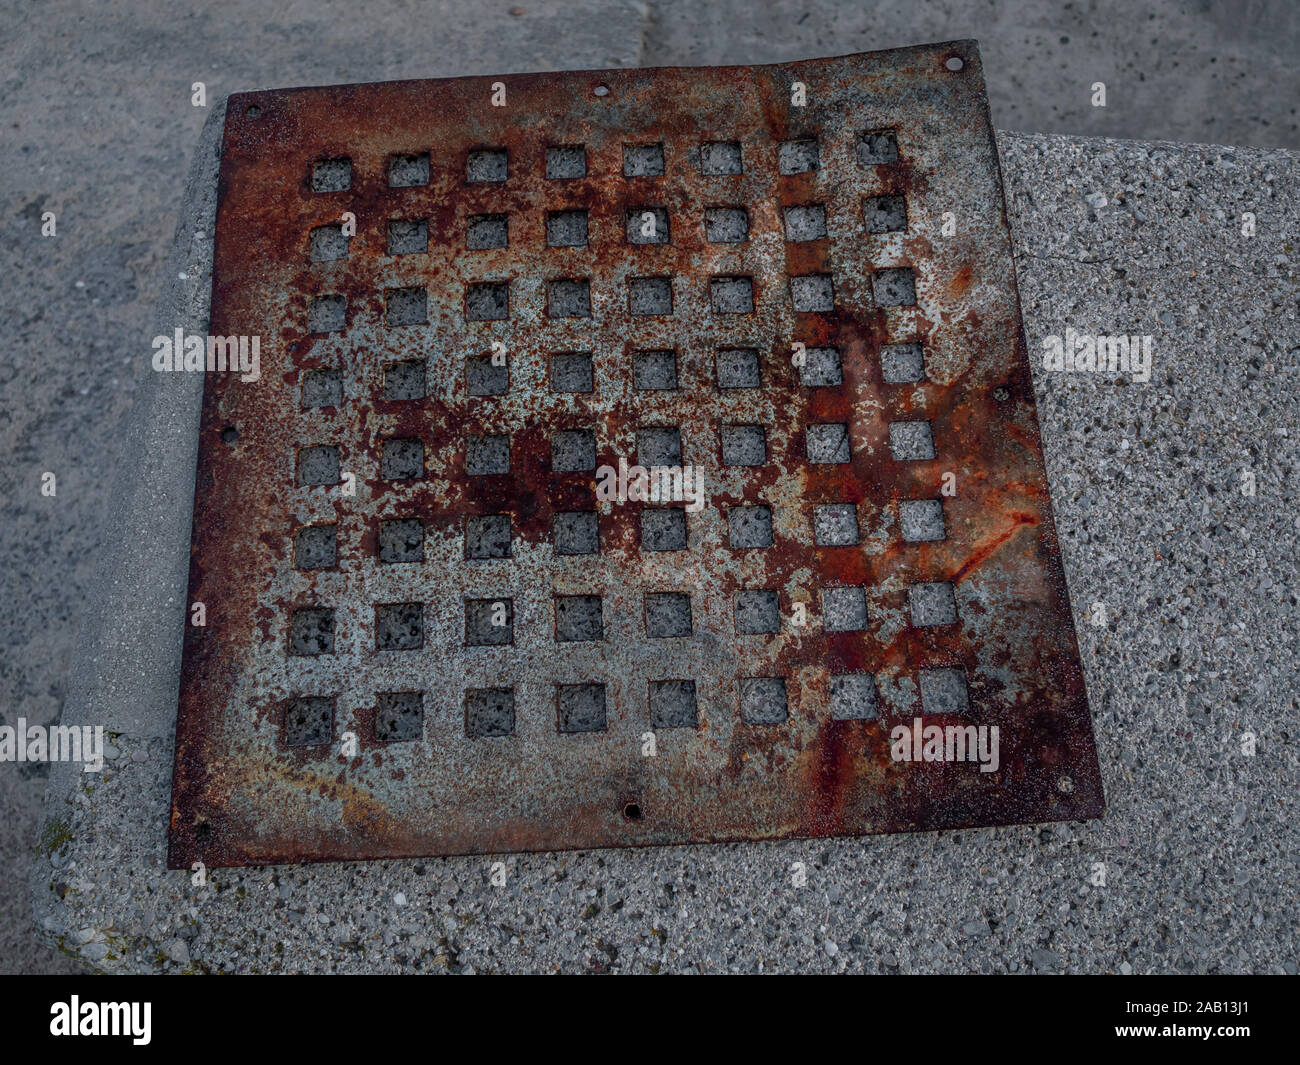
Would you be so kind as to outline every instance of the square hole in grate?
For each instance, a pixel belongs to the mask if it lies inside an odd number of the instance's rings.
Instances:
[[[833,720],[875,720],[878,715],[878,697],[874,675],[869,673],[832,675],[830,681],[831,716]]]
[[[284,741],[287,746],[317,746],[329,743],[333,736],[334,698],[315,696],[305,696],[292,699],[287,702],[285,712]]]
[[[640,517],[641,547],[643,551],[670,551],[685,550],[688,542],[686,512],[679,508],[656,508],[646,507],[641,510]]]
[[[552,530],[553,542],[556,553],[562,555],[598,554],[600,550],[598,514],[594,511],[567,511],[556,513],[553,518]]]
[[[294,567],[303,570],[328,569],[333,568],[337,565],[337,532],[338,528],[336,524],[327,524],[301,527],[296,531],[294,539]]]
[[[670,244],[669,216],[666,209],[662,207],[643,206],[627,209],[625,223],[626,238],[629,244],[639,245],[650,244]]]
[[[805,313],[825,313],[834,311],[834,285],[830,275],[805,275],[790,277],[790,290],[794,311]]]
[[[837,386],[843,383],[841,354],[837,347],[809,347],[805,349],[803,365],[799,367],[802,386],[809,387]]]
[[[492,514],[488,515],[466,517],[465,526],[465,558],[470,559],[483,559],[510,558],[512,553],[511,542],[512,538],[511,521],[509,514]]]
[[[466,387],[468,395],[474,397],[491,396],[505,394],[509,387],[509,372],[507,363],[494,361],[493,356],[475,356],[466,359]]]
[[[668,427],[652,426],[639,428],[636,432],[637,464],[643,467],[666,466],[681,466],[681,436],[679,427]]]
[[[552,356],[550,362],[550,380],[552,389],[557,392],[582,393],[592,392],[594,387],[592,357],[590,353],[560,353]]]
[[[555,638],[557,642],[581,642],[602,640],[604,636],[602,612],[602,599],[598,596],[556,596],[555,601]]]
[[[855,144],[855,153],[858,162],[863,165],[878,165],[896,162],[899,156],[896,132],[891,129],[863,131],[859,134]]]
[[[821,589],[823,624],[825,631],[862,631],[866,629],[868,621],[865,590],[862,586],[828,586]]]
[[[385,288],[385,325],[393,327],[428,324],[428,293],[424,287]]]
[[[629,313],[633,315],[668,315],[673,313],[672,281],[670,277],[642,277],[628,279],[628,303]]]
[[[950,668],[920,669],[919,678],[923,712],[928,715],[951,714],[963,714],[969,710],[969,694],[965,675],[960,669]]]
[[[560,733],[571,733],[604,731],[606,727],[606,708],[605,685],[598,683],[584,683],[569,685],[557,685],[557,728]]]
[[[423,186],[428,185],[430,176],[430,161],[428,152],[396,155],[390,160],[388,185],[394,188]]]
[[[586,279],[561,279],[547,282],[547,313],[550,318],[574,318],[591,316],[590,281]]]
[[[307,319],[309,333],[324,333],[340,331],[346,327],[346,297],[338,294],[329,294],[309,299],[307,305]]]
[[[594,430],[586,429],[556,430],[551,437],[552,472],[569,472],[590,470],[596,467],[595,440]]]
[[[942,501],[938,499],[927,500],[907,500],[899,502],[899,512],[901,532],[904,541],[911,542],[945,540],[946,534],[943,517]]]
[[[335,611],[329,608],[311,607],[292,611],[289,638],[289,654],[296,656],[310,656],[334,653]]]
[[[336,369],[312,369],[303,371],[300,388],[300,404],[303,409],[309,409],[342,405],[342,373]]]
[[[384,520],[379,523],[378,548],[378,559],[382,563],[424,562],[424,528],[422,520],[417,518]]]
[[[764,504],[731,506],[727,510],[730,547],[739,549],[766,548],[774,545],[771,508]]]
[[[880,234],[907,230],[907,213],[905,196],[899,195],[883,195],[864,199],[863,206],[864,228],[868,234]]]
[[[426,253],[428,246],[428,220],[408,220],[394,219],[389,221],[387,243],[387,251],[390,256],[396,256]]]
[[[734,141],[706,142],[701,145],[699,151],[699,170],[703,175],[735,175],[743,173],[743,162],[741,144]]]
[[[750,314],[754,312],[753,282],[751,277],[713,277],[710,281],[710,298],[713,311],[720,314]]]
[[[633,353],[633,372],[634,388],[638,390],[677,390],[676,352],[672,350],[652,350]]]
[[[548,212],[546,222],[547,245],[554,247],[582,247],[588,245],[588,211],[584,209],[568,209]]]
[[[585,177],[587,172],[586,148],[582,145],[552,146],[546,149],[546,158],[545,171],[547,179],[576,179]]]
[[[723,425],[720,431],[722,462],[724,466],[761,466],[767,462],[766,444],[766,435],[764,427],[755,425]]]
[[[384,480],[395,481],[420,479],[424,474],[424,446],[422,440],[411,438],[395,438],[383,440],[381,458],[381,475]]]
[[[384,368],[384,399],[390,401],[419,400],[426,396],[426,360],[405,360],[387,364]]]
[[[468,250],[488,250],[509,247],[509,235],[508,214],[485,214],[471,216],[467,219],[466,246]]]
[[[337,158],[319,160],[313,163],[311,179],[312,191],[316,193],[343,191],[351,188],[351,158],[341,157]]]
[[[823,204],[788,206],[783,209],[786,240],[790,242],[804,242],[820,240],[827,237],[825,210]]]
[[[660,680],[649,682],[649,702],[651,713],[651,725],[652,729],[675,728],[697,728],[698,716],[695,683],[690,680]]]
[[[778,160],[779,172],[783,175],[791,175],[813,171],[819,169],[819,147],[816,139],[786,140],[779,145]]]
[[[723,389],[746,388],[757,388],[761,386],[761,375],[758,351],[754,349],[719,349],[715,358],[715,370],[718,386]]]
[[[760,725],[784,723],[788,717],[788,709],[785,682],[783,677],[743,677],[740,682],[740,708],[742,720],[746,723]]]
[[[623,148],[623,173],[625,177],[658,177],[663,175],[665,171],[664,149],[662,143],[639,145],[625,144]]]
[[[308,446],[300,450],[297,457],[297,485],[302,486],[336,485],[340,479],[340,455],[338,446],[328,445]]]
[[[840,423],[808,425],[805,436],[807,456],[811,463],[820,464],[848,463],[851,459],[848,425]]]
[[[465,694],[465,730],[468,737],[478,739],[510,736],[514,731],[515,719],[514,690],[509,688],[468,689]]]
[[[385,743],[414,741],[422,738],[424,713],[422,692],[386,692],[376,694],[375,737],[378,742]]]
[[[912,622],[916,627],[930,627],[954,624],[958,621],[953,584],[946,582],[928,582],[914,585],[909,589],[909,600]]]
[[[886,345],[881,350],[882,377],[886,384],[894,384],[918,382],[925,378],[925,371],[923,349],[919,342]]]
[[[894,459],[900,461],[928,460],[935,457],[931,426],[928,421],[910,421],[906,422],[892,422],[889,426],[891,451]]]
[[[749,229],[748,212],[743,206],[707,208],[705,212],[705,230],[707,242],[715,243],[740,243],[748,241]]]
[[[473,183],[505,182],[508,176],[508,151],[503,148],[483,148],[469,151],[467,156],[466,173],[466,181]]]
[[[668,638],[689,636],[692,632],[692,618],[689,594],[673,592],[645,593],[645,618],[647,634],[649,638]]]
[[[509,319],[509,282],[484,282],[469,284],[466,291],[466,321],[488,321]]]
[[[375,605],[375,634],[377,650],[412,650],[421,648],[423,644],[423,604],[416,602]]]
[[[813,527],[815,543],[822,546],[845,546],[859,544],[859,531],[856,508],[852,503],[819,504],[813,508]]]
[[[311,228],[309,245],[310,261],[321,262],[345,259],[349,255],[350,238],[344,234],[342,224],[333,223]]]
[[[465,646],[470,647],[509,645],[513,643],[513,600],[505,597],[483,599],[465,599]]]
[[[738,634],[768,634],[777,633],[780,629],[780,618],[778,593],[773,589],[740,590],[735,594],[734,607],[736,630]]]
[[[873,299],[878,307],[899,306],[911,306],[916,304],[915,277],[913,269],[908,267],[877,270],[872,277]]]
[[[510,437],[506,434],[489,434],[466,436],[465,471],[468,476],[482,476],[507,474],[510,467]]]

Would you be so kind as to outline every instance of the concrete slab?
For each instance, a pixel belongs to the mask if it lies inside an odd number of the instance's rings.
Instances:
[[[744,0],[657,0],[649,5],[642,65],[703,65],[768,63],[907,46],[923,42],[975,38],[980,44],[994,125],[1005,129],[1118,138],[1163,139],[1295,148],[1300,142],[1300,121],[1294,103],[1300,96],[1300,70],[1291,58],[1300,32],[1300,7],[1262,0],[1242,4],[1210,0],[1197,4],[1095,0],[1086,4],[960,0],[908,4],[830,0],[768,0],[759,6]],[[1094,86],[1105,85],[1104,106]]]
[[[164,867],[198,385],[178,374],[145,379],[127,434],[139,462],[118,481],[111,535],[118,547],[91,602],[63,722],[111,725],[111,759],[99,775],[54,765],[32,881],[38,926],[65,950],[101,971],[862,971],[1297,971],[1293,921],[1297,814],[1295,599],[1295,352],[1300,345],[1293,246],[1300,170],[1289,152],[999,134],[1031,353],[1049,336],[1133,334],[1153,337],[1152,378],[1034,369],[1049,473],[1090,691],[1109,807],[1105,822],[850,840],[511,856],[328,865],[209,871],[203,882]],[[205,128],[174,250],[173,287],[161,304],[157,331],[205,331],[219,106]],[[1242,235],[1243,211],[1256,217],[1254,236]],[[1243,469],[1254,475],[1255,495],[1243,494]]]

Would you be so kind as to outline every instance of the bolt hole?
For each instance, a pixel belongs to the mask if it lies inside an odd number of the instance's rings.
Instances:
[[[951,56],[945,61],[945,65],[948,70],[954,72],[962,71],[965,65],[964,61],[961,57],[955,56]]]
[[[212,829],[211,824],[205,821],[201,821],[196,825],[195,832],[195,836],[199,841],[204,842],[210,839],[212,835]]]
[[[601,97],[607,96],[609,94],[610,90],[608,86],[604,84],[600,84],[595,87],[593,91],[596,96]]]
[[[643,817],[643,813],[640,807],[637,803],[631,802],[625,805],[623,809],[623,815],[626,820],[631,821],[640,821]]]
[[[1063,776],[1057,780],[1057,789],[1064,794],[1069,794],[1073,792],[1074,788],[1074,783],[1071,777],[1067,776]]]
[[[1005,386],[997,386],[993,391],[993,396],[996,401],[1000,403],[1008,400],[1011,394],[1009,388]]]
[[[228,425],[221,430],[220,437],[223,443],[232,446],[237,442],[238,436],[238,430],[233,426]]]
[[[260,117],[261,113],[260,107],[254,104],[247,108],[245,113],[247,117],[254,118]]]

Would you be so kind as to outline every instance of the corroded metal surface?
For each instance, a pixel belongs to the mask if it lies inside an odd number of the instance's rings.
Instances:
[[[1048,497],[996,155],[973,41],[769,67],[586,72],[258,92],[230,98],[221,168],[211,333],[260,337],[261,380],[207,374],[196,486],[190,600],[206,604],[206,626],[186,628],[169,861],[215,865],[855,834],[1099,816],[1102,799],[1086,697]],[[597,501],[593,469],[579,469],[555,434],[591,430],[597,464],[637,463],[638,429],[678,428],[682,462],[703,470],[708,502],[687,516],[685,550],[649,550],[640,501]],[[915,720],[999,728],[1000,766],[893,759],[890,730]],[[557,514],[597,512],[599,554],[557,550]],[[814,509],[850,505],[858,543],[818,543]],[[968,705],[922,701],[922,670],[959,670]],[[734,547],[744,505],[770,508],[771,547]],[[659,689],[670,713],[653,727],[652,684],[692,680],[697,723],[683,728],[683,686]],[[787,702],[746,701],[747,678],[781,678]],[[689,595],[689,633],[673,628],[656,593]],[[657,290],[640,279],[669,278],[671,313],[635,314]],[[861,587],[865,625],[849,591],[827,618],[826,589]],[[942,529],[924,529],[909,502],[942,508]],[[675,390],[660,355],[637,372],[637,353],[673,351]],[[508,538],[478,526],[483,515],[508,515]],[[763,427],[765,451],[750,432],[722,444],[732,425]],[[765,633],[770,597],[737,594],[775,592],[779,631]],[[911,343],[921,345],[924,373],[908,372]],[[604,685],[602,723],[591,685]]]

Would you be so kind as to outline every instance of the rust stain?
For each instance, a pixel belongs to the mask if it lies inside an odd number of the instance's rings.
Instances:
[[[1011,522],[980,543],[975,544],[960,567],[952,575],[952,583],[959,583],[971,572],[979,567],[1023,528],[1037,524],[1037,515],[1025,513],[1013,513],[1008,516]]]

